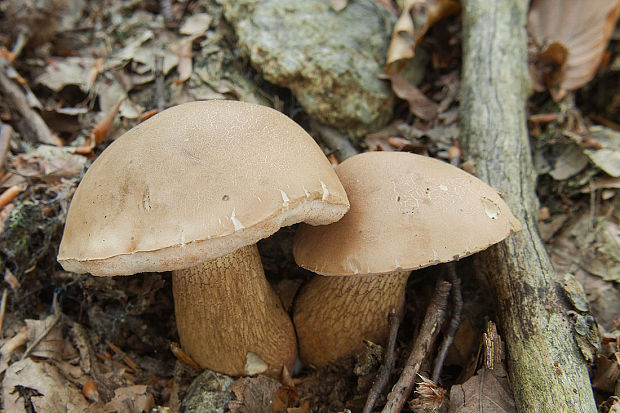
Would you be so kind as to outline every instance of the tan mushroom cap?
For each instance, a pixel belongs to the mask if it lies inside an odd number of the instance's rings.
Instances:
[[[178,270],[221,256],[273,234],[281,227],[303,221],[314,225],[325,224],[338,220],[348,209],[347,196],[329,162],[313,139],[298,125],[280,112],[263,106],[234,101],[204,101],[184,104],[168,109],[135,127],[113,142],[90,167],[74,195],[68,214],[58,259],[66,270],[101,275],[127,275],[140,272]]]
[[[322,227],[299,226],[294,245],[294,256],[298,265],[322,275],[375,275],[401,270],[411,270],[457,259],[488,248],[522,227],[497,192],[477,178],[453,166],[438,160],[408,153],[384,152],[369,152],[349,158],[335,169],[347,192],[351,206],[350,211],[338,222]]]

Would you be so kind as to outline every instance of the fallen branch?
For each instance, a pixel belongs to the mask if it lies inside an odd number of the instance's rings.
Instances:
[[[406,363],[398,381],[388,395],[386,404],[381,413],[397,413],[401,411],[409,396],[415,382],[416,375],[420,368],[421,364],[426,357],[429,350],[432,346],[439,332],[445,317],[448,296],[452,285],[446,281],[439,281],[436,287],[435,293],[430,303],[418,335],[413,346],[411,353]]]
[[[446,264],[449,280],[452,284],[451,298],[452,304],[452,317],[448,326],[444,334],[444,337],[435,360],[434,365],[431,381],[435,383],[439,383],[439,377],[448,351],[453,341],[461,321],[461,314],[463,305],[461,289],[461,281],[456,272],[456,265],[453,261]]]
[[[535,192],[535,178],[526,124],[525,103],[530,83],[527,66],[527,37],[525,27],[529,0],[466,0],[463,4],[463,78],[461,84],[460,112],[462,148],[469,159],[474,161],[478,177],[502,192],[513,213],[523,223],[523,231],[475,256],[477,271],[486,278],[496,300],[496,307],[501,334],[506,343],[508,370],[517,407],[520,412],[595,412],[596,408],[586,364],[573,336],[573,325],[567,313],[566,303],[546,250],[538,234],[536,219],[538,208]],[[557,374],[554,366],[560,366],[562,374]]]
[[[384,361],[377,374],[377,377],[372,387],[369,392],[367,400],[362,413],[372,413],[374,405],[389,381],[390,375],[395,363],[395,348],[400,321],[399,315],[395,312],[391,312],[388,317],[389,329],[388,345],[387,346]]]

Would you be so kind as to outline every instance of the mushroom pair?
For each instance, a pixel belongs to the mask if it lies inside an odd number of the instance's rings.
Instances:
[[[347,193],[351,206],[349,212],[338,222],[322,227],[300,225],[294,243],[294,259],[301,266],[325,277],[316,277],[303,287],[296,299],[293,317],[298,336],[300,357],[305,363],[320,366],[353,353],[363,347],[363,339],[384,344],[388,333],[388,313],[402,308],[406,283],[412,270],[458,259],[485,249],[519,230],[521,226],[497,192],[480,180],[456,167],[435,159],[402,152],[370,152],[351,157],[336,167],[336,172]]]
[[[87,272],[100,276],[127,275],[152,271],[172,271],[176,319],[181,346],[200,366],[231,375],[269,374],[276,377],[284,367],[291,369],[297,357],[296,337],[290,318],[266,280],[255,243],[285,226],[303,221],[311,225],[323,225],[339,220],[349,208],[346,194],[330,164],[314,140],[299,126],[284,115],[267,107],[232,101],[210,101],[183,104],[169,109],[140,124],[113,142],[90,167],[76,191],[69,209],[57,261],[67,270],[80,273]]]

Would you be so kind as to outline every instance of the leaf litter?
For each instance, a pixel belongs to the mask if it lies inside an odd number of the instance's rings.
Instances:
[[[0,122],[16,127],[5,141],[0,186],[9,199],[2,210],[1,268],[5,274],[6,308],[0,352],[0,367],[4,372],[2,396],[4,411],[53,411],[63,405],[70,411],[179,411],[198,372],[176,359],[171,345],[176,339],[168,274],[147,274],[139,279],[102,279],[63,272],[54,259],[69,201],[86,168],[111,140],[157,111],[156,101],[161,98],[166,106],[202,98],[232,98],[278,106],[305,122],[297,103],[285,92],[262,80],[237,52],[231,27],[221,16],[221,5],[211,1],[171,2],[173,21],[166,21],[154,3],[110,1],[109,8],[74,0],[70,9],[63,0],[53,1],[64,13],[61,19],[48,9],[36,9],[32,16],[49,16],[49,28],[34,36],[35,20],[18,13],[16,0],[2,5],[3,17],[16,15],[20,23],[0,37],[5,63],[0,67],[59,140],[42,144],[22,124],[22,116],[0,101]],[[538,77],[538,89],[550,88],[551,96],[540,94],[529,103],[532,116],[553,113],[551,122],[529,121],[540,170],[539,196],[548,215],[540,220],[559,275],[570,273],[583,286],[588,311],[579,292],[575,296],[575,331],[585,337],[581,348],[594,359],[594,386],[610,407],[619,404],[618,336],[620,307],[618,235],[618,131],[612,125],[580,116],[572,125],[566,110],[552,102],[591,79],[605,62],[606,43],[611,37],[615,9],[599,7],[591,21],[582,17],[569,5],[562,19],[569,15],[572,23],[557,31],[531,27],[534,68],[552,68]],[[429,0],[402,2],[400,9],[391,2],[382,2],[395,21],[387,68],[394,92],[401,99],[390,125],[359,140],[373,150],[407,151],[426,154],[468,165],[458,152],[458,64],[451,63],[446,45],[458,43],[458,2]],[[361,407],[378,365],[374,359],[355,371],[353,361],[328,370],[295,372],[294,379],[285,385],[263,377],[240,379],[210,376],[203,382],[225,411],[342,411]],[[481,404],[503,411],[515,411],[503,361],[492,367],[477,365],[476,346],[481,331],[480,320],[493,315],[489,307],[473,299],[480,313],[466,313],[439,388],[422,380],[410,409],[417,409],[427,393],[436,399],[444,388],[449,411],[474,411]],[[413,326],[424,304],[423,285],[408,289],[406,325]],[[275,273],[296,271],[292,258],[277,248]],[[396,353],[402,365],[414,327],[404,327]],[[530,14],[530,26],[551,7],[535,1]],[[60,311],[49,310],[55,288],[62,288],[64,296]],[[601,353],[597,355],[589,347],[598,335],[593,318],[601,326]],[[567,32],[585,24],[592,28],[579,37]],[[351,5],[344,1],[332,1],[329,6],[340,11]],[[590,107],[577,100],[576,112],[591,113]],[[26,34],[20,50],[11,51],[22,31]],[[295,272],[297,286],[307,275]],[[611,69],[620,56],[616,53],[610,57]],[[155,83],[161,82],[164,92],[156,92]]]

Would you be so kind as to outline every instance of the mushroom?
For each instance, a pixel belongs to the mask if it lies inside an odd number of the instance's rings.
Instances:
[[[100,276],[125,275],[153,271],[172,271],[177,327],[182,347],[199,365],[228,375],[279,374],[283,366],[291,369],[297,354],[295,333],[290,318],[266,280],[255,243],[273,234],[281,227],[304,221],[312,225],[323,225],[340,219],[349,208],[345,192],[328,160],[315,142],[301,127],[284,115],[268,107],[233,101],[205,101],[183,104],[166,110],[130,130],[111,144],[90,167],[76,191],[69,209],[57,260],[66,270],[80,273],[87,272]]]
[[[520,225],[498,193],[480,180],[453,166],[432,158],[401,152],[370,152],[351,157],[336,167],[336,172],[348,195],[351,208],[341,221],[322,227],[299,226],[294,241],[294,256],[298,265],[326,277],[315,277],[302,288],[295,301],[293,318],[298,336],[301,360],[307,364],[321,366],[354,353],[363,346],[363,339],[382,344],[387,340],[389,311],[402,309],[406,283],[411,270],[455,260],[485,249],[521,229]]]

